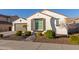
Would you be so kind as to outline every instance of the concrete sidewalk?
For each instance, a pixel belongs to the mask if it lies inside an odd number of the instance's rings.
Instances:
[[[53,44],[49,43],[40,43],[36,42],[24,41],[19,41],[5,40],[0,40],[0,50],[79,50],[79,45],[69,45],[59,44],[55,44],[51,43]]]

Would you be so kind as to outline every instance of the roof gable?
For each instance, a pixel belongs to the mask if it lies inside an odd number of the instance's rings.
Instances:
[[[21,18],[18,19],[12,23],[27,23],[27,21],[25,19]]]
[[[34,14],[27,18],[27,19],[32,18],[36,16],[37,16],[43,15],[48,17],[52,17],[52,16],[39,12],[38,12]],[[36,18],[37,18],[38,17],[36,17]]]
[[[38,12],[34,14],[27,18],[25,19],[28,19],[38,14],[41,14],[49,17],[62,18],[68,18],[68,17],[62,14],[57,13],[46,9],[45,10]]]
[[[56,16],[61,17],[68,18],[68,17],[62,14],[60,14],[56,12],[54,12],[46,9],[40,12],[48,15],[49,15],[53,17]]]

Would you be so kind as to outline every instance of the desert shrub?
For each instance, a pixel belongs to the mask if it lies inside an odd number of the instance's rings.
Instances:
[[[16,34],[18,36],[22,36],[22,31],[17,31]]]
[[[0,38],[3,38],[3,34],[0,34]]]
[[[69,43],[72,44],[79,44],[79,36],[70,36],[69,39]]]
[[[42,32],[36,32],[35,36],[36,34],[36,37],[39,37],[43,35]]]
[[[48,31],[44,33],[44,36],[48,39],[56,38],[55,37],[55,32],[51,30],[46,30]]]
[[[24,34],[26,36],[30,36],[31,35],[31,31],[25,31]]]

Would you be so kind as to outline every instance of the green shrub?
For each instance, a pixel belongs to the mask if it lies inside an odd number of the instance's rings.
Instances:
[[[25,31],[24,34],[26,36],[30,36],[31,35],[31,31]]]
[[[22,36],[22,31],[17,31],[16,34],[18,36]]]
[[[48,31],[44,33],[45,37],[48,39],[56,38],[55,37],[55,32],[51,30],[46,30]]]
[[[3,38],[3,34],[0,34],[0,38]]]
[[[36,37],[39,37],[43,35],[42,32],[36,32],[35,36],[36,34]]]
[[[70,36],[69,41],[69,43],[74,44],[79,44],[79,36]]]

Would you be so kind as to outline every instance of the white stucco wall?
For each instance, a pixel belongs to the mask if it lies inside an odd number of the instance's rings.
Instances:
[[[29,30],[33,32],[31,29],[31,20],[35,18],[44,18],[46,22],[46,26],[45,24],[46,28],[45,32],[47,30],[52,30],[50,23],[50,21],[51,17],[44,15],[40,13],[37,13],[31,16],[32,17],[27,18],[27,23],[28,25],[27,30]]]
[[[59,20],[60,26],[56,26],[56,19],[55,22],[56,34],[67,35],[68,35],[68,32],[67,27],[65,21],[65,19],[64,18],[60,18]]]
[[[59,23],[62,24],[66,25],[65,18],[69,18],[65,16],[57,13],[46,10],[42,11],[41,13],[47,14],[55,18],[59,18]],[[56,27],[56,34],[63,34],[68,35],[68,31],[65,25],[65,27],[58,26],[54,26]],[[55,23],[56,25],[56,22]]]

